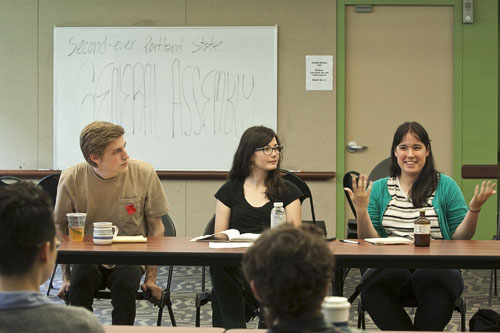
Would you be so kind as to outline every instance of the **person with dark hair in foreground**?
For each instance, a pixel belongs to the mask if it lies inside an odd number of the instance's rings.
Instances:
[[[24,181],[6,186],[0,189],[0,243],[2,247],[0,254],[0,332],[104,332],[103,328],[93,314],[84,308],[59,306],[54,304],[44,295],[40,293],[39,286],[48,279],[53,270],[57,255],[58,239],[57,241],[51,199],[42,188],[32,183]]]
[[[295,228],[288,224],[264,232],[245,254],[242,263],[243,271],[256,298],[260,303],[268,327],[270,332],[333,332],[337,330],[326,324],[321,311],[322,302],[327,293],[328,288],[333,272],[334,258],[325,241],[321,230],[311,225],[302,225]]]

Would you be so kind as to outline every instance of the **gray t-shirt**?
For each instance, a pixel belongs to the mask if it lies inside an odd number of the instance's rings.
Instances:
[[[104,332],[103,327],[91,312],[81,307],[69,306],[62,306],[54,304],[46,297],[40,293],[21,291],[19,292],[0,292],[0,332],[69,332],[73,333],[88,332]]]

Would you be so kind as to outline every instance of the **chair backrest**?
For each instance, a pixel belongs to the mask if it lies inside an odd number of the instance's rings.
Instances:
[[[389,176],[390,174],[391,159],[390,157],[383,160],[376,165],[370,173],[368,177],[368,181],[373,181]],[[359,173],[355,171],[348,171],[343,178],[343,187],[352,189],[352,176],[357,177],[359,176]],[[355,217],[356,217],[356,212],[353,204],[347,191],[344,190],[344,194]]]
[[[315,226],[319,228],[322,232],[325,237],[327,236],[327,232],[325,222],[326,221],[318,220],[314,222],[310,220],[303,220],[302,223],[305,224],[310,224]]]
[[[171,237],[176,237],[176,231],[175,226],[172,220],[168,214],[166,214],[162,216],[162,222],[164,226],[164,236]]]
[[[349,171],[344,175],[343,180],[343,188],[348,188],[352,190],[352,179],[353,175],[356,179],[359,175],[359,173],[355,171]],[[356,217],[356,211],[348,192],[344,189],[344,194],[354,216]]]
[[[390,176],[391,159],[390,157],[383,160],[376,165],[370,173],[368,177],[369,182],[370,181],[374,181],[385,177]]]
[[[3,186],[9,185],[21,181],[21,179],[13,176],[4,176],[0,177],[0,187]]]
[[[391,158],[390,157],[383,160],[376,165],[370,173],[368,177],[368,181],[374,181],[379,179],[390,175]],[[343,187],[352,189],[352,177],[353,175],[356,179],[359,175],[359,173],[355,171],[348,171],[343,178]],[[357,233],[357,221],[350,219],[347,224],[348,230],[347,229],[348,238],[358,238]],[[354,216],[357,217],[356,211],[348,192],[344,190],[344,194]]]
[[[57,195],[57,191],[58,183],[60,178],[60,174],[51,174],[41,179],[38,183],[38,185],[42,187],[50,196],[52,199],[54,207],[55,205]]]
[[[215,226],[215,214],[214,214],[207,224],[204,230],[203,236],[204,235],[209,235],[214,234]]]
[[[284,173],[283,178],[284,179],[289,181],[296,185],[299,189],[302,192],[303,196],[301,199],[301,204],[307,198],[309,199],[311,210],[311,215],[314,225],[316,221],[315,216],[313,201],[312,194],[307,184],[298,176],[294,173],[290,171],[282,169],[281,172]]]

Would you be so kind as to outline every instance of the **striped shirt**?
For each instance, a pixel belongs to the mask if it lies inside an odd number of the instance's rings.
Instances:
[[[424,210],[426,218],[431,222],[431,239],[443,239],[439,225],[438,217],[432,205],[432,201],[434,197],[435,192],[428,198],[425,207],[419,208],[415,208],[409,198],[407,193],[403,190],[397,177],[390,177],[387,183],[388,191],[392,198],[389,202],[386,210],[383,215],[382,224],[386,231],[388,237],[394,236],[405,237],[410,239],[414,239],[414,222],[419,216],[420,210]]]

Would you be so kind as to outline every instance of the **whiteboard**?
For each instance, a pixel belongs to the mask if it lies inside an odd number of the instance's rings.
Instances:
[[[109,121],[124,126],[128,152],[131,157],[149,162],[158,170],[211,170],[222,171],[229,170],[239,139],[246,128],[255,125],[263,125],[277,130],[277,26],[267,27],[54,27],[54,102],[53,106],[54,136],[54,169],[63,169],[83,161],[79,145],[79,133],[89,123],[96,120]]]

